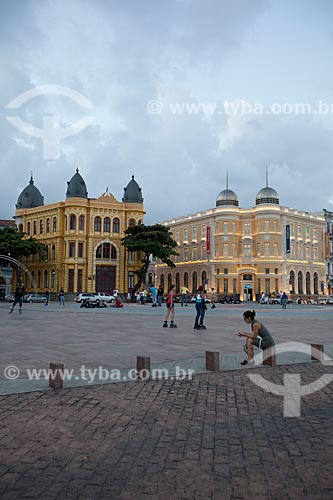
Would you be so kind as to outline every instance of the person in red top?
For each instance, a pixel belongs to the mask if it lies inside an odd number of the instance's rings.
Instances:
[[[171,314],[170,328],[177,328],[177,327],[174,323],[174,312],[175,292],[175,285],[171,285],[171,286],[168,293],[166,307],[167,305],[167,312],[163,327],[168,327],[168,325],[167,321],[170,314]]]

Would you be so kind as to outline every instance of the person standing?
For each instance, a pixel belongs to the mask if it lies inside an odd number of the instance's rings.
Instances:
[[[17,303],[19,304],[19,313],[22,314],[22,310],[23,298],[25,293],[25,289],[22,283],[19,283],[18,287],[15,289],[14,296],[14,300],[11,308],[9,312],[10,315],[13,311]]]
[[[156,307],[157,306],[156,302],[157,294],[157,289],[154,284],[153,284],[150,289],[150,290],[152,297],[152,307]]]
[[[205,296],[204,291],[202,286],[199,286],[198,291],[197,289],[196,305],[195,303],[196,311],[196,315],[195,320],[194,329],[198,329],[196,330],[202,329],[206,330],[206,326],[203,325],[206,307],[205,302]]]
[[[211,309],[217,308],[216,307],[215,303],[216,301],[216,296],[214,288],[211,288],[211,304],[212,302]]]
[[[286,293],[286,292],[283,291],[282,295],[281,296],[281,301],[282,309],[286,309],[287,305],[288,297]]]
[[[181,289],[181,306],[183,307],[185,303],[185,308],[187,305],[187,294],[189,293],[189,289],[185,286],[184,285]]]
[[[50,291],[51,290],[47,289],[45,294],[46,296],[46,301],[44,305],[47,306],[49,305],[50,297]]]
[[[167,312],[163,327],[168,327],[168,325],[167,321],[170,314],[171,314],[170,328],[177,328],[177,327],[174,323],[174,313],[175,293],[175,285],[171,285],[171,286],[168,293],[166,307],[167,305]]]
[[[241,362],[241,365],[245,365],[250,363],[254,363],[253,354],[253,347],[254,345],[259,348],[264,350],[271,347],[275,345],[275,343],[270,333],[266,327],[262,323],[255,319],[256,314],[254,310],[252,311],[244,311],[243,318],[246,323],[251,325],[252,334],[242,332],[238,332],[238,337],[246,337],[246,343],[244,346],[244,350],[247,354],[247,358]]]
[[[157,291],[157,302],[159,307],[161,307],[163,300],[163,295],[164,293],[162,288],[160,284],[159,287]]]
[[[60,304],[60,306],[64,306],[65,304],[65,294],[64,289],[62,286],[58,294],[58,296]]]

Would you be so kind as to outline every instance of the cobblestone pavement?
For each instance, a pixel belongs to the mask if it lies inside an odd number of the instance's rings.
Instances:
[[[224,500],[231,499],[262,500],[266,499],[287,500],[333,500],[332,464],[333,460],[333,382],[314,394],[302,398],[302,413],[300,418],[284,418],[282,398],[265,392],[250,382],[245,371],[200,374],[191,381],[164,380],[70,389],[54,392],[38,392],[0,397],[0,500],[28,499],[133,500]],[[284,373],[301,373],[303,385],[317,379],[322,374],[333,370],[316,363],[272,368],[266,367],[260,369],[260,374],[276,383],[282,383]]]

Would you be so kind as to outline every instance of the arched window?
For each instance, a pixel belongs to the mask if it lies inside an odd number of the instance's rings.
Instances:
[[[31,273],[31,288],[34,289],[35,289],[35,275],[33,270]]]
[[[176,286],[176,293],[180,293],[180,275],[177,271],[175,279],[176,283],[175,282]]]
[[[168,291],[170,290],[172,283],[172,275],[170,272],[168,275]]]
[[[138,225],[142,225],[142,223],[143,223],[141,219],[138,220]]]
[[[27,235],[30,235],[31,233],[31,224],[29,221],[27,224]]]
[[[303,275],[301,271],[299,271],[298,274],[298,294],[303,294]]]
[[[46,246],[45,255],[45,260],[48,261],[49,257],[49,246]]]
[[[318,278],[318,274],[315,272],[313,276],[313,282],[314,290],[314,294],[316,294],[316,296],[319,292],[319,288],[318,286],[319,282]]]
[[[188,274],[186,271],[184,274],[184,286],[188,288]]]
[[[43,234],[44,226],[44,222],[42,218],[40,221],[40,234]]]
[[[51,271],[51,288],[54,289],[55,287],[55,272],[53,268]]]
[[[84,226],[85,222],[84,215],[80,215],[79,218],[79,229],[80,231],[84,231]]]
[[[53,217],[53,232],[56,232],[57,230],[57,218],[55,217]]]
[[[120,231],[120,224],[119,217],[118,219],[117,217],[113,219],[113,233],[119,233]]]
[[[19,229],[18,227],[19,231],[20,232],[22,233],[23,231],[23,224],[19,224]]]
[[[110,231],[111,226],[111,222],[109,217],[105,217],[103,222],[104,230],[103,228],[104,232],[105,232],[109,233]]]
[[[133,218],[129,219],[129,224],[128,222],[129,227],[134,227],[136,223],[135,220],[136,219],[131,219]]]
[[[164,274],[161,274],[160,279],[160,284],[162,289],[164,290]]]
[[[48,286],[48,273],[46,269],[44,272],[44,288],[47,288]]]
[[[49,233],[50,233],[50,218],[47,218],[46,221],[46,232]]]
[[[76,230],[76,216],[73,214],[71,214],[70,217],[70,230]]]
[[[41,272],[42,271],[38,270],[37,279],[37,288],[40,289],[41,287]]]
[[[117,259],[117,251],[115,247],[109,243],[104,243],[100,245],[99,245],[96,251],[96,258],[99,259]]]
[[[101,231],[101,218],[100,216],[96,216],[94,220],[94,231],[99,232]]]
[[[289,279],[290,285],[290,289],[292,294],[295,294],[295,275],[294,271],[290,271],[290,281]]]
[[[51,259],[54,260],[55,260],[56,256],[56,246],[54,243],[51,248]]]
[[[311,289],[310,276],[310,272],[307,272],[306,275],[306,294],[311,294]]]
[[[201,284],[205,290],[205,288],[207,283],[207,275],[206,271],[203,271],[201,277]]]
[[[33,221],[33,234],[36,235],[37,233],[37,221],[35,221],[37,220]]]
[[[197,284],[197,273],[195,272],[193,272],[192,279],[192,290],[194,294],[196,292],[198,287]]]

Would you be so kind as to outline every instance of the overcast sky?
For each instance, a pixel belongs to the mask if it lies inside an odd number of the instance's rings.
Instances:
[[[12,218],[18,194],[28,183],[32,169],[36,185],[49,203],[64,200],[67,182],[78,167],[86,181],[89,197],[97,197],[107,188],[120,201],[123,195],[123,189],[133,174],[142,188],[146,212],[146,224],[214,207],[217,195],[225,186],[226,169],[229,169],[229,187],[238,194],[241,207],[253,207],[257,191],[265,185],[265,166],[269,166],[269,184],[279,192],[281,205],[312,211],[327,208],[333,210],[333,68],[332,59],[333,37],[333,3],[329,0],[133,0],[56,0],[3,0],[0,4],[0,148],[1,182],[0,218]],[[37,127],[42,127],[44,116],[59,116],[61,127],[67,127],[83,117],[94,116],[94,122],[75,135],[61,140],[58,159],[43,159],[42,140],[20,131],[7,121],[6,116],[17,116]],[[17,109],[6,109],[6,105],[23,92],[42,85],[58,85],[77,91],[92,103],[93,109],[84,109],[68,97],[49,95],[35,97]],[[176,103],[218,104],[215,112],[173,114],[171,107]],[[273,103],[294,105],[307,102],[312,105],[316,113],[268,113]],[[262,104],[265,113],[225,112],[222,104],[226,101],[238,104]],[[148,113],[147,104],[156,99],[161,103],[162,113]],[[331,106],[332,112],[319,114],[316,106],[319,101]]]

